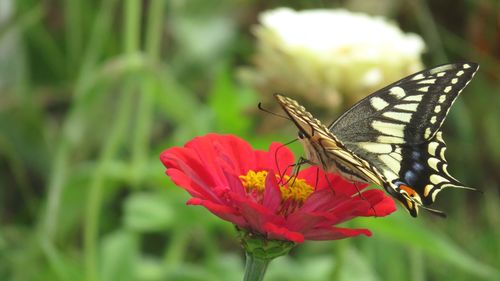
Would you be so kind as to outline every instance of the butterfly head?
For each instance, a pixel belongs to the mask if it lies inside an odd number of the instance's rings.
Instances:
[[[299,140],[310,139],[319,139],[321,135],[329,135],[330,133],[327,127],[325,126],[310,113],[301,105],[295,100],[284,96],[279,94],[274,95],[277,100],[279,104],[288,116],[291,121],[295,124],[299,131],[298,136]]]
[[[325,126],[295,100],[275,93],[275,97],[279,104],[292,122],[295,124],[298,130],[298,139],[302,144],[304,148],[305,156],[309,163],[319,165],[324,169],[330,171],[334,168],[324,153],[327,150],[338,149],[338,141]]]

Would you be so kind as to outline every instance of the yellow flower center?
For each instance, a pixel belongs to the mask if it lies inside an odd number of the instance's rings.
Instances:
[[[265,188],[265,180],[267,176],[268,172],[266,171],[262,171],[256,172],[252,170],[251,170],[245,175],[240,175],[239,177],[242,182],[242,183],[248,193],[249,192],[254,191],[263,192]]]
[[[281,194],[282,201],[293,201],[300,204],[304,202],[310,195],[314,190],[314,188],[308,184],[307,184],[305,180],[296,178],[292,178],[286,175],[280,180],[280,175],[275,175],[278,181]],[[265,189],[265,182],[268,172],[266,171],[260,171],[256,172],[251,170],[245,175],[238,176],[240,179],[247,192],[250,193],[262,195]]]

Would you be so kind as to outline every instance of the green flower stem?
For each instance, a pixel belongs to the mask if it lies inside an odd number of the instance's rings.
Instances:
[[[243,229],[238,229],[241,243],[246,253],[246,261],[244,281],[258,281],[262,280],[266,272],[269,262],[275,258],[287,254],[296,245],[294,242],[281,240],[270,240],[260,234],[256,234]]]
[[[349,244],[348,240],[340,240],[335,243],[334,250],[335,261],[335,265],[332,270],[329,280],[340,280],[343,266],[345,263],[345,258],[346,252],[349,248]]]
[[[264,259],[251,255],[253,254],[246,253],[246,261],[245,270],[244,281],[259,281],[263,280],[265,274],[270,261],[272,261],[268,259]]]

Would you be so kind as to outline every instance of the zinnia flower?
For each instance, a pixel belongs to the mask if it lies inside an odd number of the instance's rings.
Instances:
[[[186,204],[203,206],[218,217],[230,222],[248,233],[258,235],[267,239],[300,243],[306,240],[332,240],[361,235],[372,235],[368,229],[354,229],[335,226],[359,216],[386,216],[395,210],[394,202],[380,190],[365,190],[366,185],[354,185],[333,174],[326,174],[317,167],[310,167],[300,171],[294,178],[289,169],[294,162],[294,156],[289,149],[278,143],[271,144],[269,151],[255,150],[247,143],[238,137],[227,135],[208,134],[191,140],[182,147],[175,147],[168,149],[161,154],[161,160],[167,169],[166,173],[174,183],[187,191],[192,197]]]
[[[265,98],[276,92],[285,93],[300,99],[312,106],[330,111],[339,106],[346,107],[372,92],[398,79],[421,69],[422,65],[420,57],[425,47],[423,40],[416,34],[404,33],[394,24],[381,17],[370,16],[362,13],[355,13],[340,9],[322,9],[295,11],[289,8],[279,8],[259,14],[259,23],[254,30],[257,40],[257,51],[253,59],[254,68],[243,69],[240,74],[242,79],[253,85]]]

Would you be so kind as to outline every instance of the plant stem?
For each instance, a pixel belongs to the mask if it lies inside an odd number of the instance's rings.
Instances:
[[[147,158],[149,155],[149,143],[153,122],[154,101],[156,93],[158,93],[158,80],[153,77],[145,77],[141,85],[141,91],[139,97],[135,129],[132,146],[132,178],[134,186],[138,186],[142,180],[144,174],[143,167],[146,166]],[[161,0],[151,0],[148,11],[145,45],[147,60],[155,64],[159,63],[161,40],[162,33],[163,13],[165,1]],[[152,71],[155,71],[155,67]]]
[[[245,270],[244,281],[259,281],[263,280],[265,274],[270,261],[269,259],[264,259],[256,257],[248,253],[246,253],[246,261]]]
[[[150,6],[148,10],[148,19],[146,32],[145,45],[145,50],[148,55],[152,60],[156,63],[159,58],[160,54],[161,41],[163,24],[164,24],[163,18],[164,10],[164,6],[166,5],[166,1],[162,0],[150,0]]]
[[[130,86],[125,89],[119,105],[119,111],[114,122],[108,138],[101,153],[98,163],[90,184],[87,201],[85,221],[84,238],[85,265],[86,281],[94,281],[98,280],[98,242],[99,218],[103,198],[102,193],[105,186],[106,177],[105,173],[119,148],[129,123],[129,118],[132,106],[134,88]]]
[[[125,3],[124,15],[125,23],[124,21],[125,28],[124,45],[124,49],[125,53],[130,54],[139,51],[140,43],[140,17],[142,10],[141,1],[133,0],[127,0]]]
[[[342,269],[345,263],[345,259],[346,251],[348,250],[349,246],[349,242],[345,240],[340,240],[335,243],[334,253],[335,257],[335,266],[333,269],[329,280],[339,280],[341,279]]]
[[[71,76],[74,75],[75,65],[79,65],[79,59],[81,55],[82,46],[83,40],[83,32],[84,26],[82,25],[83,17],[84,12],[82,11],[84,7],[84,2],[72,0],[67,0],[69,1],[65,1],[65,13],[66,19],[71,19],[65,21],[65,34],[68,53],[68,57],[66,67]]]

